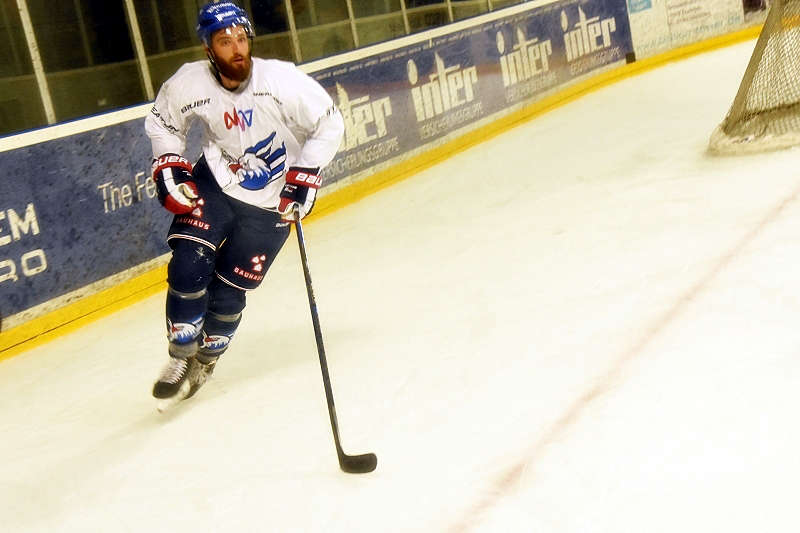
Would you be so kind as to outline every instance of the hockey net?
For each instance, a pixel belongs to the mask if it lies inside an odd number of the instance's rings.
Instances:
[[[770,9],[736,96],[727,116],[712,134],[708,148],[712,153],[725,154],[740,154],[760,152],[784,148],[800,144],[800,0],[772,0]]]

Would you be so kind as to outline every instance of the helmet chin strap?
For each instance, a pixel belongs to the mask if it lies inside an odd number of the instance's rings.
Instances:
[[[213,74],[219,83],[222,84],[221,74],[218,67],[213,53],[210,47],[206,46],[207,57],[209,60]]]

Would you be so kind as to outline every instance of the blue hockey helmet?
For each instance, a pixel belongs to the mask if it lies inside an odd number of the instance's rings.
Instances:
[[[202,7],[199,12],[196,30],[198,36],[204,44],[209,45],[213,33],[222,29],[234,26],[242,26],[245,30],[248,36],[252,39],[254,36],[253,26],[244,10],[234,3],[229,1],[223,1],[219,2],[211,2]]]

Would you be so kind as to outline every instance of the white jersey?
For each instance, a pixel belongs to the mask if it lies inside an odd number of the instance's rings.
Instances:
[[[145,120],[145,129],[152,142],[154,158],[169,152],[184,155],[187,133],[193,122],[199,120],[204,129],[203,152],[216,181],[226,194],[246,203],[270,210],[278,206],[280,192],[285,182],[285,171],[291,166],[323,168],[332,160],[340,145],[344,129],[342,117],[330,97],[318,83],[290,62],[253,58],[250,78],[234,91],[226,90],[215,77],[207,60],[184,64],[160,89],[151,112]]]

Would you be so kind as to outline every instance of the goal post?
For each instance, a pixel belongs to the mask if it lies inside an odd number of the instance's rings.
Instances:
[[[719,154],[741,154],[761,152],[789,147],[800,144],[800,0],[772,0],[771,6],[733,103],[725,119],[713,132],[709,144],[709,152]]]

